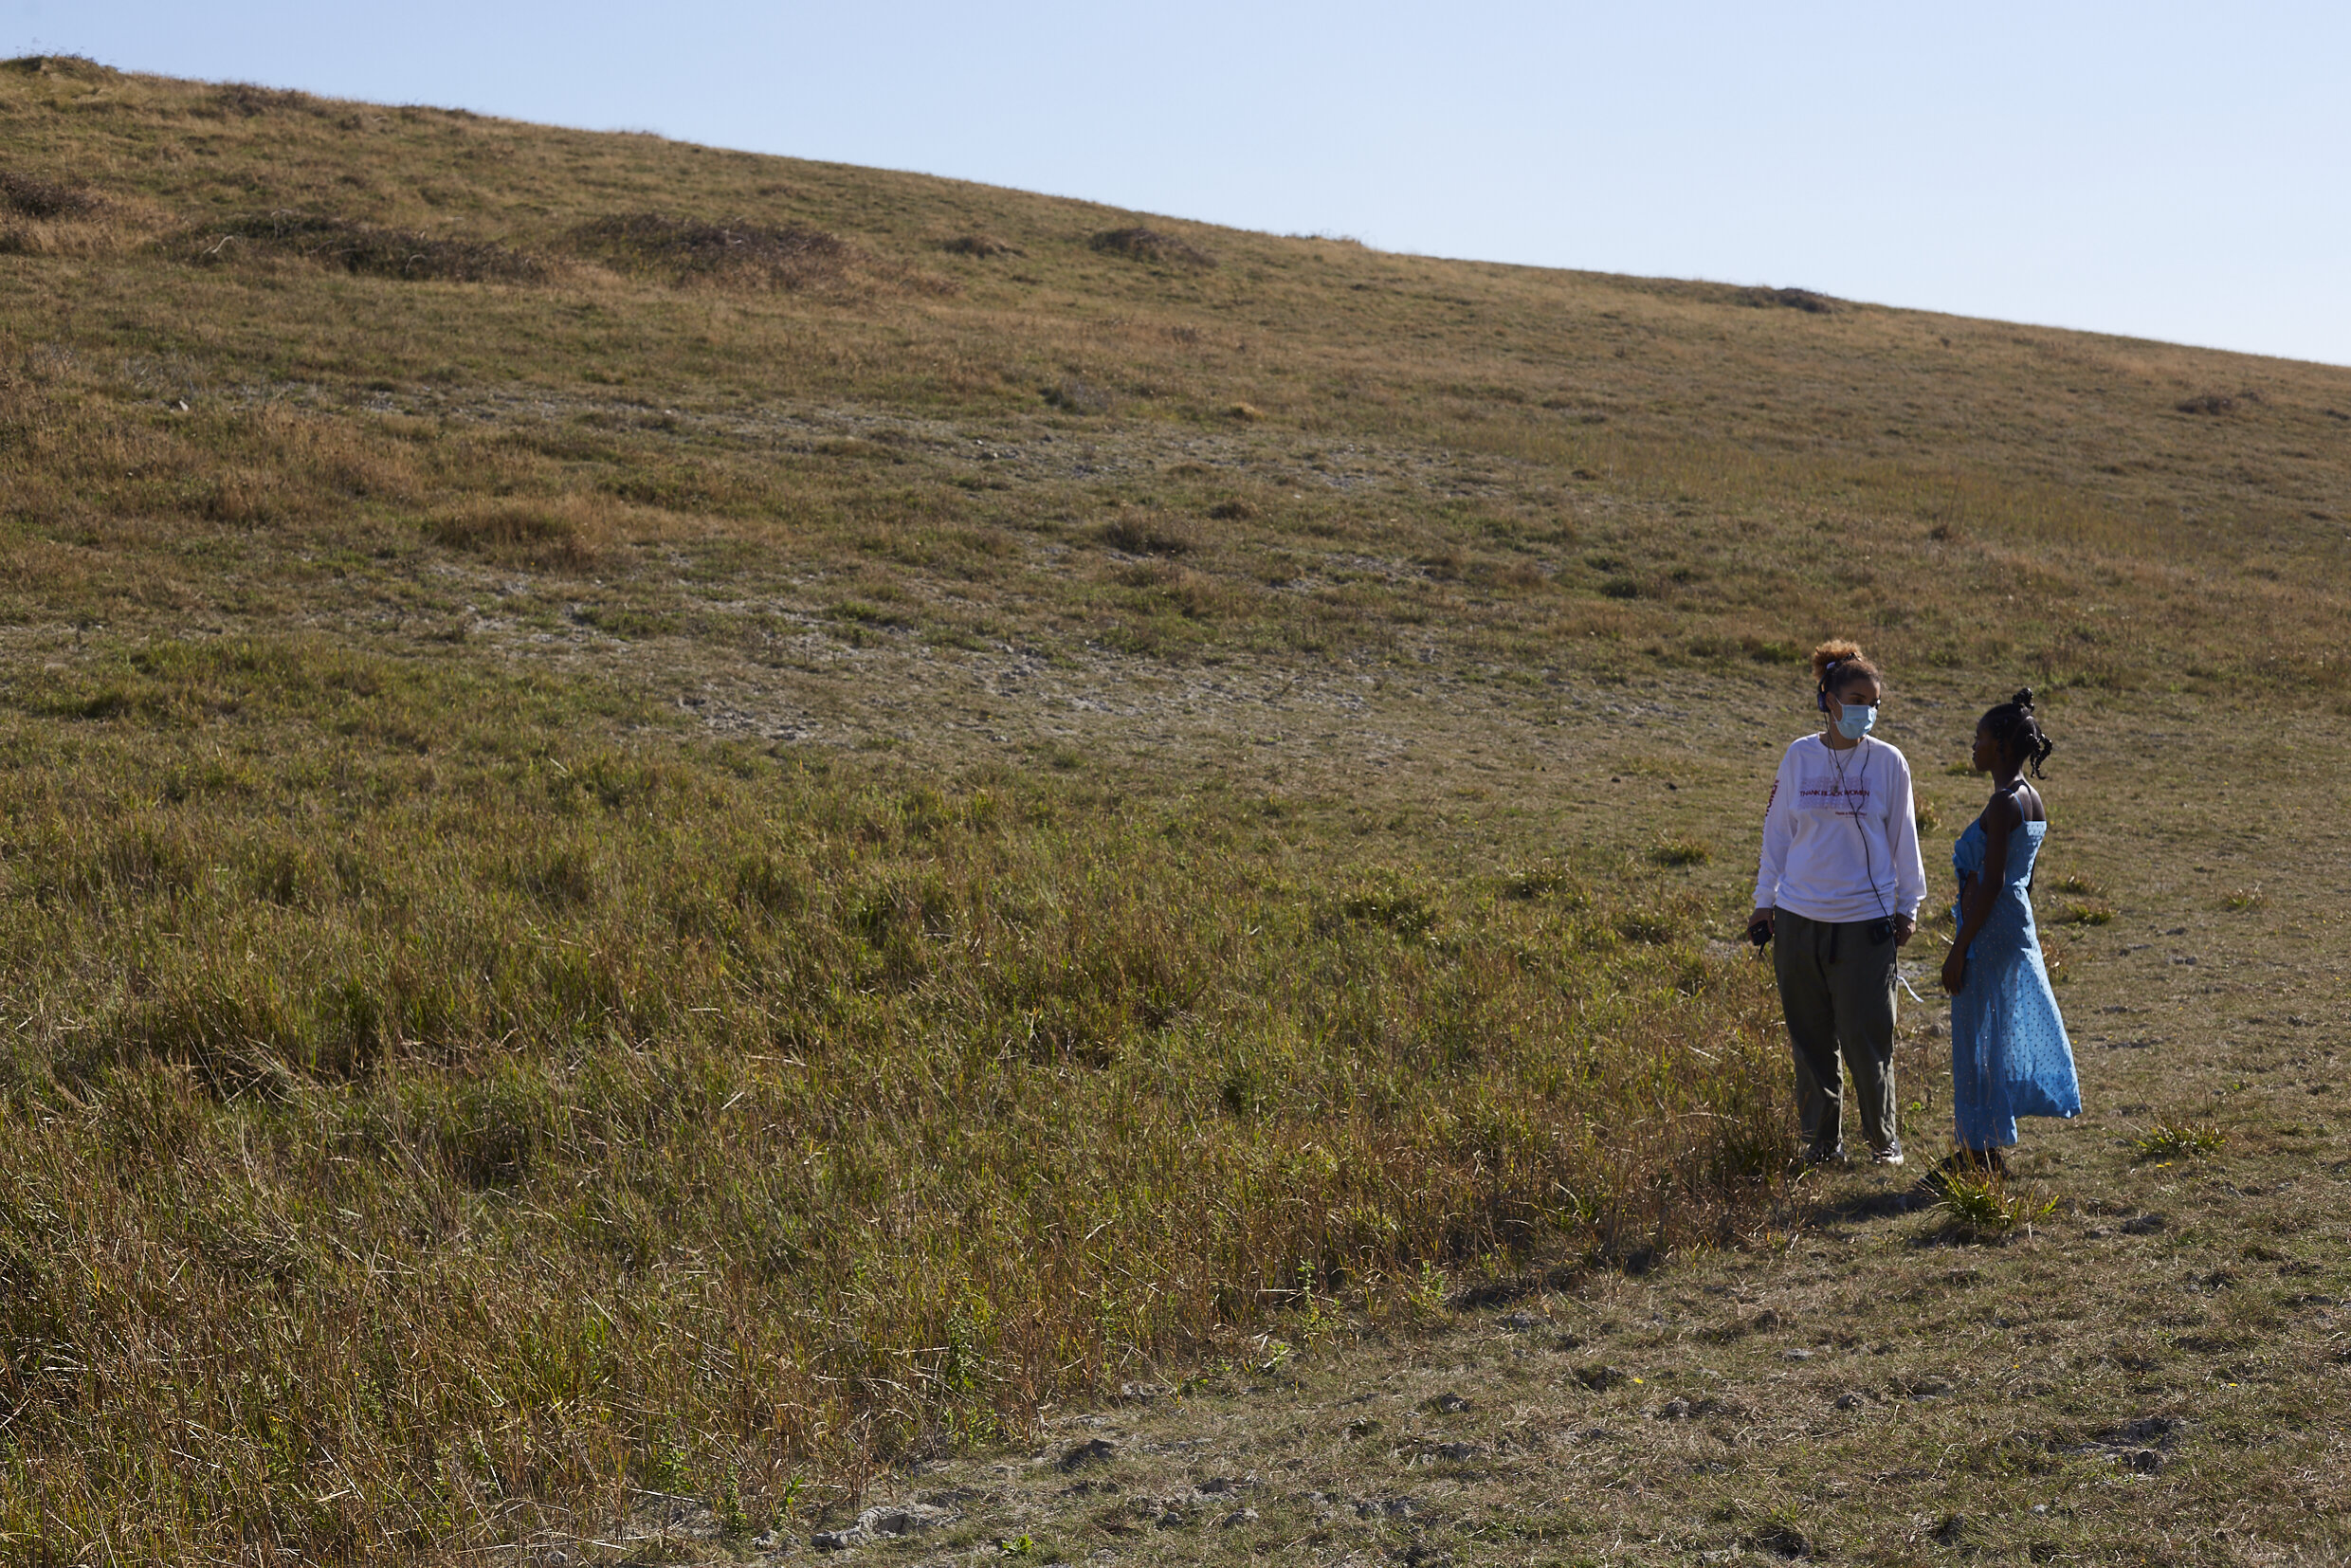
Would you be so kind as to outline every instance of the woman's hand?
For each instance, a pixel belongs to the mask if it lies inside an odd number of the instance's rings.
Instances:
[[[1917,921],[1913,917],[1906,915],[1898,915],[1893,918],[1894,942],[1898,949],[1905,945],[1915,935],[1917,928]]]
[[[1946,957],[1941,973],[1941,983],[1946,993],[1956,994],[1963,989],[1966,971],[1966,954],[1964,949],[1955,946]]]

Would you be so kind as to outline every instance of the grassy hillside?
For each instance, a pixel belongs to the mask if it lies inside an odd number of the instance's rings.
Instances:
[[[2342,970],[2324,944],[2347,859],[2324,804],[2345,756],[2351,372],[1736,288],[1442,262],[1226,230],[940,180],[118,73],[53,58],[0,64],[0,1548],[27,1559],[447,1558],[524,1541],[589,1557],[767,1551],[939,1462],[987,1462],[1053,1408],[1138,1383],[1276,1387],[1341,1325],[1409,1360],[1499,1280],[1619,1299],[1624,1267],[1736,1267],[1810,1230],[1911,1212],[1795,1180],[1775,1001],[1731,944],[1771,757],[1809,720],[1802,649],[1842,631],[1887,661],[1930,842],[1967,820],[1978,787],[1948,773],[1981,705],[2032,681],[2066,742],[2045,915],[2071,1013],[2154,1012],[2082,1033],[2099,1155],[2024,1167],[2040,1224],[2087,1226],[2154,1121],[2220,1123],[2282,1212],[2340,1188],[2341,1138],[2304,1103],[2242,1097],[2256,1073],[2335,1059]],[[2204,1339],[2267,1334],[2320,1371],[2263,1418],[2308,1421],[2333,1323],[2265,1300]],[[1267,1508],[1223,1554],[1406,1545]],[[1906,1137],[1930,1155],[1943,1133],[1923,1012],[1905,1040]],[[1605,1557],[1606,1517],[1462,1541]],[[1712,1505],[1665,1487],[1643,1538],[1666,1555],[1711,1541],[1667,1519]],[[2029,1244],[2001,1252],[2036,1300],[2085,1287]],[[1032,1550],[1150,1555],[1100,1520]],[[2271,1212],[2176,1237],[2197,1265]],[[673,1504],[702,1522],[696,1542],[652,1540]]]
[[[601,644],[592,616],[734,650],[781,632],[883,629],[943,648],[1042,638],[1155,657],[1224,652],[1377,658],[1418,641],[1516,670],[1746,655],[1859,622],[1901,663],[1984,661],[2116,688],[2251,672],[2335,694],[2351,387],[2341,371],[1746,290],[1415,260],[1340,243],[1236,234],[948,182],[492,121],[138,79],[62,64],[9,72],[11,486],[20,619],[323,613],[409,637],[470,625],[501,567],[535,568],[499,617]]]

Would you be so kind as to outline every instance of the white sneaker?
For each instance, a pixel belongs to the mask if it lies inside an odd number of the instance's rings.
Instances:
[[[1904,1164],[1904,1155],[1898,1143],[1884,1150],[1874,1151],[1872,1158],[1873,1164],[1880,1166],[1899,1167]]]

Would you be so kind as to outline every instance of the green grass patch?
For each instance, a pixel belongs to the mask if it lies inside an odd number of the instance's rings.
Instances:
[[[1664,867],[1679,868],[1704,865],[1712,860],[1713,852],[1711,847],[1704,841],[1687,835],[1672,833],[1661,833],[1650,846],[1647,857],[1651,864]]]
[[[1945,1174],[1940,1181],[1937,1201],[1940,1232],[1947,1239],[1963,1243],[2001,1240],[2031,1221],[2053,1212],[2054,1200],[2033,1197],[2012,1189],[2000,1174],[1959,1169]]]
[[[2228,1142],[2227,1135],[2213,1123],[2160,1121],[2146,1131],[2130,1139],[2130,1146],[2138,1160],[2148,1161],[2199,1158],[2219,1152]]]

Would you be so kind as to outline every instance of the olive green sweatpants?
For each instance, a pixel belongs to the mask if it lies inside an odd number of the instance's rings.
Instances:
[[[1861,1128],[1872,1151],[1886,1152],[1899,1147],[1892,1055],[1895,1027],[1896,943],[1871,940],[1872,922],[1820,922],[1783,909],[1776,913],[1774,936],[1776,975],[1794,1055],[1801,1126],[1811,1154],[1825,1158],[1842,1152],[1839,1056],[1851,1078]]]

